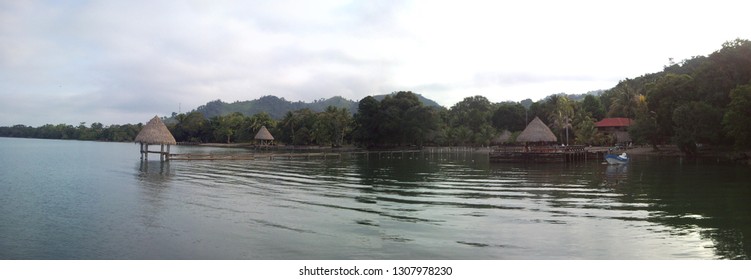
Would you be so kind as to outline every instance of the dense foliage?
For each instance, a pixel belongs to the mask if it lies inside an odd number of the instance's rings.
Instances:
[[[688,155],[695,155],[700,147],[708,145],[734,146],[739,149],[751,148],[751,41],[737,39],[723,44],[721,49],[707,56],[699,56],[666,66],[663,71],[621,81],[612,89],[579,95],[556,94],[535,102],[530,101],[493,103],[483,96],[468,97],[448,109],[441,107],[417,94],[406,91],[379,96],[369,96],[355,102],[338,97],[311,103],[291,102],[270,95],[256,100],[228,104],[218,100],[210,102],[187,114],[175,114],[165,120],[176,139],[181,142],[252,142],[255,134],[261,126],[266,126],[280,143],[292,145],[325,145],[337,146],[352,144],[368,147],[383,147],[437,145],[485,146],[497,143],[496,139],[504,131],[519,133],[534,116],[540,117],[558,137],[560,143],[601,145],[612,144],[613,140],[596,130],[594,122],[606,117],[627,117],[635,120],[629,131],[636,144],[675,144]],[[104,127],[100,122],[87,126],[82,122],[78,127],[62,124],[34,128],[21,125],[0,128],[0,136],[117,141],[132,141],[142,125],[115,125]]]
[[[287,112],[296,111],[304,109],[308,109],[314,112],[323,112],[329,107],[335,107],[341,109],[347,109],[351,114],[357,110],[358,102],[337,96],[326,99],[319,99],[312,102],[304,102],[300,101],[294,102],[290,101],[274,96],[268,95],[254,100],[246,101],[239,101],[228,103],[218,100],[211,101],[198,107],[195,111],[202,113],[207,118],[226,115],[232,113],[241,113],[248,116],[254,115],[260,113],[266,113],[274,119],[280,119],[284,117]],[[417,97],[424,105],[435,107],[441,107],[436,103],[418,94]],[[376,95],[375,99],[380,101],[389,95]],[[178,113],[173,113],[173,119]]]
[[[87,127],[85,123],[81,123],[77,126],[62,124],[55,125],[49,124],[34,128],[29,126],[21,125],[16,125],[9,127],[0,127],[0,137],[38,138],[45,139],[97,140],[100,141],[111,141],[124,142],[133,141],[143,125],[140,123],[135,125],[131,124],[121,125],[113,125],[105,127],[100,123],[96,122]]]

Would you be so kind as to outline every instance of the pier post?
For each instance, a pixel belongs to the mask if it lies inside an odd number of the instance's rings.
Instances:
[[[171,145],[167,144],[167,151],[165,155],[166,159],[166,161],[169,161],[170,159],[170,146]]]

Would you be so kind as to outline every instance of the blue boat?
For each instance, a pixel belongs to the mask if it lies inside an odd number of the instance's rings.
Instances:
[[[605,155],[605,160],[606,160],[608,164],[625,164],[629,162],[629,159],[626,153],[623,153],[620,155],[609,154]]]

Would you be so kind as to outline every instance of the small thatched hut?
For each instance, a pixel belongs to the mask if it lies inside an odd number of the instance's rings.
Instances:
[[[274,138],[265,126],[262,126],[257,133],[254,138],[255,139],[259,141],[259,145],[269,145],[273,143]]]
[[[176,145],[176,140],[158,116],[155,116],[146,124],[135,138],[135,142],[140,143],[141,158],[144,158],[148,159],[148,153],[160,153],[160,160],[169,160],[170,145]],[[152,144],[159,144],[161,147],[160,151],[149,151],[148,146]],[[164,148],[165,144],[167,147],[166,152]]]
[[[516,141],[525,143],[544,142],[557,142],[557,138],[547,125],[542,122],[539,117],[535,117],[527,126],[517,138]]]

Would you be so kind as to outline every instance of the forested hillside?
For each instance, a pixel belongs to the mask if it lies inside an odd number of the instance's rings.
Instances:
[[[238,101],[231,103],[227,103],[220,100],[212,101],[198,107],[194,111],[201,113],[207,118],[225,115],[232,113],[240,113],[249,116],[264,112],[271,116],[274,119],[281,119],[288,112],[303,109],[309,109],[314,112],[321,112],[330,106],[342,109],[347,109],[351,114],[357,110],[358,102],[337,96],[326,99],[322,98],[309,103],[300,101],[292,102],[285,99],[270,95],[254,100],[244,101]],[[427,106],[440,107],[439,104],[418,94],[418,100]],[[388,95],[378,95],[373,97],[378,100],[382,100]]]
[[[666,66],[663,71],[622,81],[601,96],[601,100],[607,111],[607,116],[635,118],[636,124],[630,131],[635,140],[654,145],[665,143],[676,143],[685,153],[692,155],[696,153],[698,144],[723,145],[733,145],[737,148],[749,148],[751,144],[751,69],[751,41],[737,39],[723,44],[721,49],[707,56],[696,56],[690,59]]]
[[[329,106],[333,106],[339,108],[344,108],[352,112],[356,110],[357,102],[353,101],[337,96],[327,99],[321,99],[308,103],[300,101],[293,102],[274,96],[268,95],[255,100],[245,101],[239,101],[231,103],[227,103],[220,100],[212,101],[198,107],[194,111],[201,113],[207,118],[226,115],[232,113],[240,113],[249,116],[264,112],[268,114],[275,119],[281,119],[288,111],[294,111],[306,108],[319,113]]]

